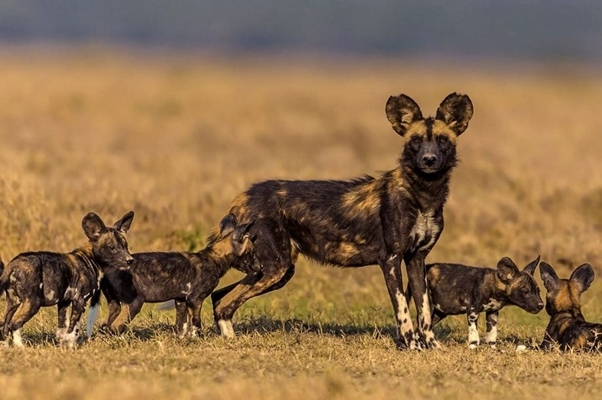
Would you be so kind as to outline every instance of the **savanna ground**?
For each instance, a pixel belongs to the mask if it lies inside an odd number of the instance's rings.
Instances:
[[[448,93],[457,91],[469,94],[475,106],[475,117],[459,141],[460,164],[454,173],[443,235],[427,261],[445,261],[492,266],[506,254],[522,266],[539,254],[564,277],[577,265],[588,261],[602,274],[602,156],[602,119],[598,113],[602,94],[602,75],[580,66],[426,62],[399,60],[300,60],[231,58],[90,49],[9,49],[0,50],[0,161],[1,254],[5,261],[25,250],[69,251],[85,242],[80,219],[92,209],[111,223],[132,208],[137,213],[129,237],[131,251],[199,250],[235,195],[253,182],[276,177],[291,179],[348,178],[394,168],[403,143],[386,120],[383,107],[390,94],[409,93],[429,116]],[[172,334],[173,312],[160,312],[147,305],[123,337],[96,335],[74,352],[58,348],[52,340],[56,326],[56,309],[45,309],[23,329],[29,349],[0,349],[0,398],[7,399],[179,398],[183,399],[430,398],[567,398],[589,398],[602,391],[602,359],[600,355],[515,352],[516,344],[540,342],[547,319],[545,312],[534,316],[511,307],[501,311],[499,349],[467,350],[465,318],[451,317],[435,328],[446,350],[417,352],[398,351],[392,338],[395,323],[379,267],[346,270],[314,265],[301,259],[295,278],[282,290],[247,302],[235,316],[236,340],[224,340],[213,332],[209,301],[205,305],[203,338],[178,340]],[[602,321],[602,282],[599,278],[583,296],[585,318]],[[223,281],[228,283],[240,276],[232,271]]]

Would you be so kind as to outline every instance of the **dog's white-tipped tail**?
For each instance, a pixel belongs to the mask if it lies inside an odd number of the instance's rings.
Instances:
[[[169,300],[171,301],[164,302],[155,307],[156,310],[161,311],[166,311],[175,308],[175,301],[173,300]]]
[[[92,336],[93,328],[99,313],[99,303],[96,303],[90,307],[86,323],[86,335],[89,339]]]

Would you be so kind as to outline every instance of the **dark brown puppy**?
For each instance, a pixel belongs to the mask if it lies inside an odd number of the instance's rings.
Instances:
[[[230,214],[222,219],[219,232],[211,237],[206,247],[198,252],[154,252],[133,254],[133,261],[127,271],[111,268],[107,268],[101,282],[101,289],[108,302],[109,313],[105,326],[115,332],[123,332],[126,326],[138,313],[145,302],[153,303],[174,300],[177,311],[176,322],[176,330],[180,336],[185,335],[190,327],[190,334],[195,335],[201,327],[201,309],[204,299],[217,287],[219,280],[235,262],[239,262],[245,256],[250,259],[241,261],[252,264],[252,243],[254,239],[249,232],[253,223],[238,225],[235,217]],[[129,309],[125,320],[114,326],[114,322],[121,312],[123,304]],[[90,332],[96,316],[95,312],[89,312],[87,328]],[[97,295],[92,302],[92,309],[97,309],[99,297]]]
[[[58,305],[58,324],[57,339],[71,347],[75,345],[79,332],[79,321],[87,301],[98,289],[103,270],[109,265],[127,270],[133,259],[128,249],[126,235],[135,214],[131,210],[111,227],[107,227],[96,213],[88,213],[82,220],[82,226],[90,244],[69,253],[56,253],[43,251],[22,253],[9,262],[0,279],[0,293],[5,292],[7,296],[7,304],[1,334],[3,342],[12,333],[13,344],[18,347],[23,347],[21,332],[22,326],[34,316],[41,307]],[[67,316],[68,306],[71,306],[71,314]]]
[[[485,340],[487,344],[494,346],[497,340],[497,325],[500,309],[508,305],[514,305],[532,313],[537,313],[544,307],[539,288],[533,277],[534,272],[539,262],[539,257],[527,265],[521,272],[513,261],[509,257],[504,257],[499,261],[496,269],[490,268],[474,267],[458,264],[438,263],[427,265],[427,285],[430,292],[433,309],[433,325],[449,315],[455,315],[466,314],[468,323],[468,340],[470,348],[475,348],[480,342],[477,326],[479,314],[485,311],[487,324]]]
[[[437,241],[443,229],[443,208],[448,195],[451,173],[456,164],[456,138],[466,130],[473,113],[473,106],[468,96],[452,93],[443,100],[434,117],[424,118],[418,105],[408,95],[391,96],[386,105],[386,114],[394,130],[406,139],[397,168],[384,173],[378,177],[365,176],[354,180],[297,181],[273,180],[257,183],[233,200],[230,211],[241,222],[255,221],[258,239],[254,246],[261,271],[251,273],[236,284],[228,286],[213,293],[214,316],[223,336],[234,337],[231,320],[234,313],[242,304],[251,298],[283,287],[294,274],[294,265],[298,252],[319,263],[345,267],[358,267],[377,264],[381,267],[395,314],[398,334],[402,346],[412,348],[418,346],[402,285],[401,262],[405,262],[418,314],[418,327],[422,342],[428,347],[440,346],[433,335],[429,302],[425,284],[425,258]]]
[[[589,288],[594,279],[594,269],[588,264],[584,264],[574,270],[569,279],[560,279],[553,268],[549,264],[542,262],[540,268],[541,277],[547,290],[546,301],[546,311],[550,316],[550,320],[546,329],[540,348],[547,350],[558,344],[561,350],[571,350],[600,351],[602,343],[602,324],[586,322],[581,312],[581,294]]]

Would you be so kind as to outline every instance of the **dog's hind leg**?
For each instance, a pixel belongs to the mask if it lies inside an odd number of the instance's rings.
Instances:
[[[176,334],[179,338],[183,338],[188,330],[188,309],[186,301],[179,300],[175,300],[176,316],[175,326]]]
[[[269,219],[255,221],[255,228],[261,233],[254,243],[255,256],[262,266],[261,271],[248,275],[235,285],[229,287],[211,299],[219,299],[213,303],[215,320],[223,337],[234,337],[231,319],[236,310],[245,302],[254,297],[283,287],[294,274],[293,251],[290,239],[276,221]]]
[[[66,332],[63,337],[65,342],[69,348],[73,348],[76,344],[80,331],[80,319],[85,309],[86,304],[86,300],[82,297],[78,297],[72,301],[71,310],[68,327]]]
[[[295,265],[290,265],[285,274],[280,280],[271,286],[263,290],[259,295],[262,295],[267,293],[273,291],[280,289],[286,285],[292,278],[295,272]],[[234,289],[238,285],[242,282],[242,280],[226,286],[215,291],[211,294],[211,298],[213,305],[220,301],[223,297]],[[259,275],[256,279],[259,280]]]
[[[122,306],[120,302],[114,299],[109,299],[107,296],[108,306],[108,313],[107,320],[104,326],[110,328],[108,329],[113,329],[113,324],[117,318],[120,314],[122,309]]]
[[[10,324],[15,313],[21,304],[21,300],[14,295],[12,295],[7,291],[5,316],[4,316],[0,334],[0,340],[6,344],[8,344],[8,342],[10,331]]]
[[[215,317],[222,336],[229,337],[234,337],[234,332],[232,326],[231,320],[234,313],[243,303],[252,298],[263,293],[268,289],[278,283],[286,273],[287,269],[281,268],[275,268],[268,273],[264,272],[259,280],[255,280],[253,275],[249,275],[244,279],[226,295],[215,305]]]
[[[10,323],[9,327],[13,334],[13,344],[17,347],[23,347],[23,344],[21,336],[21,330],[24,324],[30,320],[39,310],[41,306],[41,301],[38,299],[25,299],[15,313]]]
[[[69,300],[64,302],[59,302],[57,306],[58,310],[58,318],[57,331],[55,335],[56,339],[60,342],[65,341],[65,335],[67,332],[67,327],[69,324],[69,318],[67,314],[68,308],[71,303]]]

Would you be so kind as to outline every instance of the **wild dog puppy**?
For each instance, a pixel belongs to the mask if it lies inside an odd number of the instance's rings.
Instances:
[[[503,257],[498,263],[496,269],[476,267],[457,264],[437,263],[427,265],[427,285],[430,292],[433,311],[433,325],[449,315],[455,315],[466,314],[468,323],[468,340],[470,348],[475,348],[480,342],[477,324],[480,313],[485,312],[486,316],[486,333],[485,340],[488,345],[495,346],[497,338],[497,325],[500,309],[508,305],[515,305],[531,313],[537,313],[544,307],[539,288],[533,277],[534,272],[539,262],[539,257],[527,265],[521,272],[513,261],[507,257]]]
[[[245,255],[252,255],[252,237],[250,231],[252,223],[238,225],[235,217],[230,214],[223,218],[220,224],[219,232],[211,236],[206,247],[198,252],[153,252],[133,254],[133,261],[126,272],[115,268],[107,268],[101,282],[101,289],[108,302],[109,314],[104,326],[112,331],[123,332],[126,326],[139,312],[144,303],[165,302],[174,299],[177,312],[176,319],[176,332],[183,337],[190,327],[189,333],[194,336],[201,329],[201,309],[204,299],[217,287],[219,280],[235,262]],[[116,326],[113,325],[125,303],[128,313],[125,321]],[[94,313],[90,313],[87,325],[92,326]],[[92,308],[97,306],[99,298],[95,297],[92,302]]]
[[[546,299],[546,311],[550,316],[550,320],[546,328],[543,340],[540,347],[547,351],[557,344],[562,351],[571,350],[600,351],[602,343],[602,324],[586,322],[581,312],[581,294],[589,288],[594,278],[594,269],[588,264],[584,264],[574,270],[569,279],[560,279],[553,268],[543,261],[540,266],[540,274],[547,292]]]
[[[406,138],[397,167],[377,177],[366,176],[346,181],[335,180],[307,181],[270,180],[255,184],[233,200],[230,211],[241,222],[255,221],[258,237],[254,247],[261,271],[250,273],[239,282],[212,293],[215,320],[224,336],[233,337],[232,316],[243,303],[255,296],[281,288],[293,277],[297,253],[323,264],[345,267],[358,267],[377,264],[381,267],[395,315],[398,335],[403,347],[416,348],[418,344],[414,331],[402,285],[401,262],[406,262],[408,277],[418,312],[418,329],[421,334],[420,338],[427,347],[440,347],[433,334],[429,302],[426,290],[424,260],[437,241],[443,229],[443,208],[448,195],[451,173],[456,164],[456,140],[466,129],[473,114],[473,106],[468,96],[452,93],[443,100],[434,117],[424,118],[418,105],[407,95],[391,96],[386,105],[386,115],[396,133]]]
[[[0,278],[0,292],[6,292],[7,304],[0,336],[5,341],[12,332],[13,345],[23,347],[21,332],[23,325],[33,317],[41,307],[58,305],[58,324],[57,339],[71,347],[75,345],[79,332],[79,321],[87,301],[98,289],[103,270],[109,265],[127,269],[133,259],[128,249],[126,234],[130,227],[135,213],[131,210],[111,227],[106,227],[101,218],[95,213],[89,213],[82,219],[82,227],[89,240],[88,245],[68,253],[38,252],[21,253],[8,263]],[[70,316],[66,313],[71,305]]]

